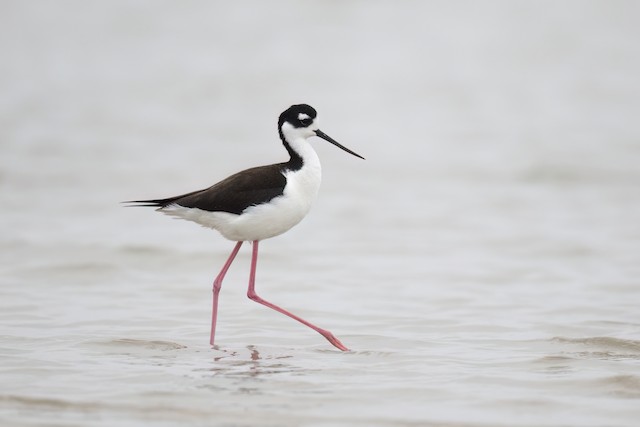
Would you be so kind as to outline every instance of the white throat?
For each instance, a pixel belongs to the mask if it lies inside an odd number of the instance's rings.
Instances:
[[[317,154],[307,139],[315,135],[315,131],[311,128],[317,128],[315,121],[312,126],[301,128],[297,128],[286,122],[282,125],[281,132],[284,139],[291,149],[301,157],[303,161],[303,168],[309,167],[312,169],[317,169],[319,175],[320,167],[320,163]]]

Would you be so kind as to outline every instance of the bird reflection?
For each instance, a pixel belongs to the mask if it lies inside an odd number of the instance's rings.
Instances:
[[[250,345],[245,347],[249,353],[247,359],[245,353],[234,350],[216,349],[224,354],[212,358],[216,365],[209,370],[213,372],[217,375],[255,377],[272,374],[291,372],[298,371],[292,365],[271,361],[291,358],[294,357],[290,355],[268,356],[263,356],[258,348],[254,345]]]
[[[259,351],[255,347],[255,346],[250,345],[246,348],[250,351],[251,355],[251,359],[252,361],[256,361],[261,359]]]

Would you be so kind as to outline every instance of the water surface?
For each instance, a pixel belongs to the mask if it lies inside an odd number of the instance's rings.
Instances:
[[[279,426],[636,426],[640,417],[640,128],[640,46],[636,2],[316,2],[170,3],[65,1],[61,2],[5,2],[0,8],[0,150],[0,373],[0,424],[10,426],[268,425]],[[314,142],[324,166],[323,188],[311,214],[287,234],[261,243],[257,290],[264,297],[332,331],[353,351],[340,353],[314,332],[245,298],[250,254],[247,243],[224,281],[216,350],[208,346],[211,282],[234,245],[213,232],[142,209],[123,209],[120,200],[169,196],[207,186],[239,169],[286,159],[276,135],[276,117],[288,104],[307,101],[319,110],[324,131],[368,159],[358,160],[319,140]]]

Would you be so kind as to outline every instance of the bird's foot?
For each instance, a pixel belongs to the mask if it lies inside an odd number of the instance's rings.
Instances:
[[[337,348],[342,351],[351,351],[343,344],[342,344],[340,340],[334,336],[331,332],[327,331],[320,332],[331,344]]]

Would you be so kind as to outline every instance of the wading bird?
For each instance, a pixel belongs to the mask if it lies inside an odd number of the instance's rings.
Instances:
[[[320,328],[292,313],[258,296],[255,290],[255,279],[259,242],[284,233],[297,224],[305,217],[318,193],[321,180],[321,166],[318,156],[307,140],[315,135],[359,158],[364,158],[340,144],[319,129],[316,110],[307,104],[292,105],[279,116],[278,125],[279,136],[290,157],[287,162],[252,168],[236,173],[206,189],[168,198],[125,202],[137,206],[150,206],[165,214],[192,221],[218,231],[226,238],[237,243],[213,284],[213,299],[210,344],[214,346],[219,294],[224,277],[243,243],[248,240],[253,243],[248,292],[249,298],[290,317],[320,333],[333,345],[344,352],[348,350],[330,331]]]

